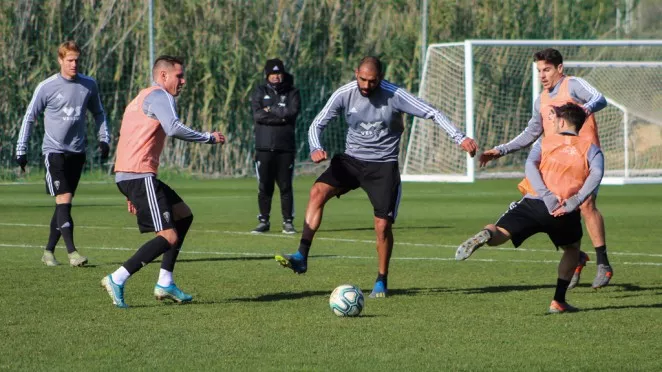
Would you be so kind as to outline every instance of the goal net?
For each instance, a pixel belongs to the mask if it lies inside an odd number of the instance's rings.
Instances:
[[[641,61],[662,61],[662,40],[555,41],[533,40],[469,40],[461,43],[431,45],[428,49],[419,95],[444,112],[471,137],[476,139],[481,151],[509,141],[525,128],[531,116],[532,105],[540,89],[532,59],[536,51],[550,47],[560,50],[564,57],[566,73],[584,78],[608,98],[609,106],[595,115],[606,160],[606,183],[662,182],[662,93],[661,89],[662,66],[656,62],[646,63]],[[477,168],[477,161],[469,157],[447,138],[446,133],[430,121],[414,119],[403,163],[402,180],[429,181],[472,182],[475,178],[522,177],[528,149],[508,155],[490,163],[484,168]]]

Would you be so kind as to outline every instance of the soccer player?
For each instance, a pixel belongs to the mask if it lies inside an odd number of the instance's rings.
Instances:
[[[279,59],[271,59],[266,62],[264,69],[266,81],[255,88],[252,94],[251,103],[254,122],[255,146],[255,165],[258,182],[258,205],[259,209],[258,224],[252,232],[257,234],[266,232],[270,230],[270,215],[272,199],[274,191],[274,183],[277,183],[280,191],[281,211],[283,219],[282,228],[282,233],[289,234],[297,233],[293,225],[294,213],[294,203],[292,183],[296,150],[295,131],[296,119],[300,110],[300,97],[299,90],[294,87],[292,75],[286,72],[283,62]]]
[[[80,47],[73,41],[65,41],[57,49],[60,71],[38,84],[26,111],[19,134],[16,149],[16,161],[23,171],[28,162],[27,153],[29,139],[33,125],[40,114],[44,112],[44,135],[42,145],[42,151],[46,170],[45,181],[47,193],[55,197],[55,210],[51,219],[49,238],[42,256],[42,262],[48,266],[55,266],[59,264],[54,255],[55,248],[61,236],[66,244],[70,266],[84,266],[89,260],[77,251],[74,241],[74,223],[71,213],[72,203],[86,159],[87,135],[87,124],[86,115],[88,110],[93,114],[95,122],[101,161],[108,158],[110,136],[96,81],[92,78],[79,73]]]
[[[433,120],[465,151],[473,156],[477,148],[475,141],[467,137],[440,111],[401,88],[383,79],[382,64],[378,58],[369,56],[363,58],[355,71],[356,80],[345,85],[334,92],[320,113],[316,116],[309,129],[309,145],[313,162],[318,163],[328,158],[320,140],[321,134],[331,120],[342,114],[348,125],[345,154],[335,154],[329,166],[317,179],[311,189],[298,251],[292,255],[276,256],[276,260],[283,266],[291,269],[296,273],[301,274],[307,272],[307,259],[314,236],[320,226],[325,204],[334,196],[338,197],[360,187],[367,193],[374,210],[374,225],[378,258],[378,275],[370,297],[386,297],[389,263],[394,241],[391,225],[396,221],[401,190],[398,162],[399,144],[404,127],[403,113]]]
[[[185,83],[183,60],[170,56],[159,56],[153,65],[152,75],[154,82],[152,86],[141,91],[129,104],[125,110],[121,126],[115,165],[116,182],[120,192],[126,196],[129,212],[137,216],[137,221],[140,233],[155,232],[156,236],[145,244],[116,271],[102,279],[101,284],[106,289],[115,305],[120,308],[128,307],[124,300],[124,285],[127,279],[163,253],[160,274],[153,293],[158,300],[169,299],[179,303],[190,302],[193,298],[179,289],[173,281],[173,271],[177,257],[193,219],[192,212],[175,191],[157,178],[159,160],[167,135],[186,141],[213,144],[223,144],[226,138],[218,132],[198,132],[184,125],[178,118],[174,97],[178,96]]]
[[[526,179],[520,184],[525,193],[524,199],[511,205],[495,224],[489,224],[481,231],[460,245],[456,253],[456,260],[466,260],[474,251],[483,245],[497,246],[511,240],[517,248],[529,237],[540,232],[546,232],[556,247],[564,250],[558,269],[558,276],[555,294],[549,308],[549,313],[559,313],[578,310],[566,302],[565,295],[580,257],[580,246],[582,235],[581,217],[577,210],[591,195],[599,185],[604,172],[604,157],[598,146],[588,139],[578,135],[585,122],[587,115],[583,108],[572,103],[568,103],[550,111],[550,119],[554,128],[547,128],[545,137],[535,143],[526,162]]]
[[[549,48],[535,53],[534,57],[543,87],[543,91],[534,104],[532,116],[525,130],[508,143],[497,146],[482,153],[479,160],[481,167],[491,160],[527,147],[543,134],[548,132],[553,133],[553,126],[550,114],[553,108],[572,102],[580,105],[588,115],[579,136],[587,139],[600,148],[600,145],[594,113],[599,111],[607,105],[606,100],[602,94],[581,78],[563,75],[563,57],[559,51]],[[581,214],[584,220],[591,240],[595,248],[597,259],[597,273],[592,285],[594,289],[606,286],[613,276],[613,270],[609,262],[607,255],[604,220],[602,215],[596,206],[597,188],[594,194],[589,196],[580,207]],[[585,253],[581,252],[580,261],[573,275],[570,288],[574,287],[578,284],[582,270],[589,258]]]

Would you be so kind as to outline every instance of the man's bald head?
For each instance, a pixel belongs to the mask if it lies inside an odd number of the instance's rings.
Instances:
[[[383,77],[382,66],[381,61],[376,57],[370,56],[362,58],[355,72],[358,87],[360,94],[366,97],[371,95],[379,86]]]
[[[358,66],[357,70],[365,69],[366,71],[375,72],[381,77],[383,76],[382,64],[379,58],[372,56],[367,56],[362,58]]]

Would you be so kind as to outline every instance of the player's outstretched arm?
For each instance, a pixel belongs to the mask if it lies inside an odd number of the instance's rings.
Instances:
[[[582,107],[588,115],[599,111],[606,107],[608,104],[605,97],[595,88],[582,78],[576,77],[571,77],[568,84],[568,87],[570,95],[579,102],[583,103]]]
[[[477,148],[474,140],[468,137],[442,112],[427,102],[403,89],[389,82],[382,80],[381,84],[385,89],[393,91],[394,95],[393,100],[393,107],[397,110],[424,119],[431,119],[445,131],[454,142],[458,144],[473,157]]]
[[[481,166],[484,166],[488,162],[499,157],[519,150],[527,147],[534,143],[543,133],[543,128],[540,113],[540,98],[538,98],[535,103],[532,112],[532,116],[528,123],[527,127],[518,135],[506,144],[497,145],[494,149],[486,151],[485,157],[481,156]],[[496,152],[491,150],[497,150],[500,155],[496,156]]]

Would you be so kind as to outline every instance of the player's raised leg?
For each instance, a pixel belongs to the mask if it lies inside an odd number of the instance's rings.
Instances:
[[[497,246],[503,244],[511,239],[510,232],[504,228],[493,224],[487,225],[480,231],[461,244],[456,251],[455,259],[459,261],[465,260],[471,256],[476,250],[486,244],[490,246]]]
[[[307,258],[316,232],[320,227],[323,215],[324,206],[333,196],[338,195],[340,189],[322,182],[315,182],[310,191],[309,200],[307,205],[301,240],[299,246],[298,251],[290,255],[278,255],[274,258],[284,267],[292,269],[296,274],[304,274],[307,270]]]

